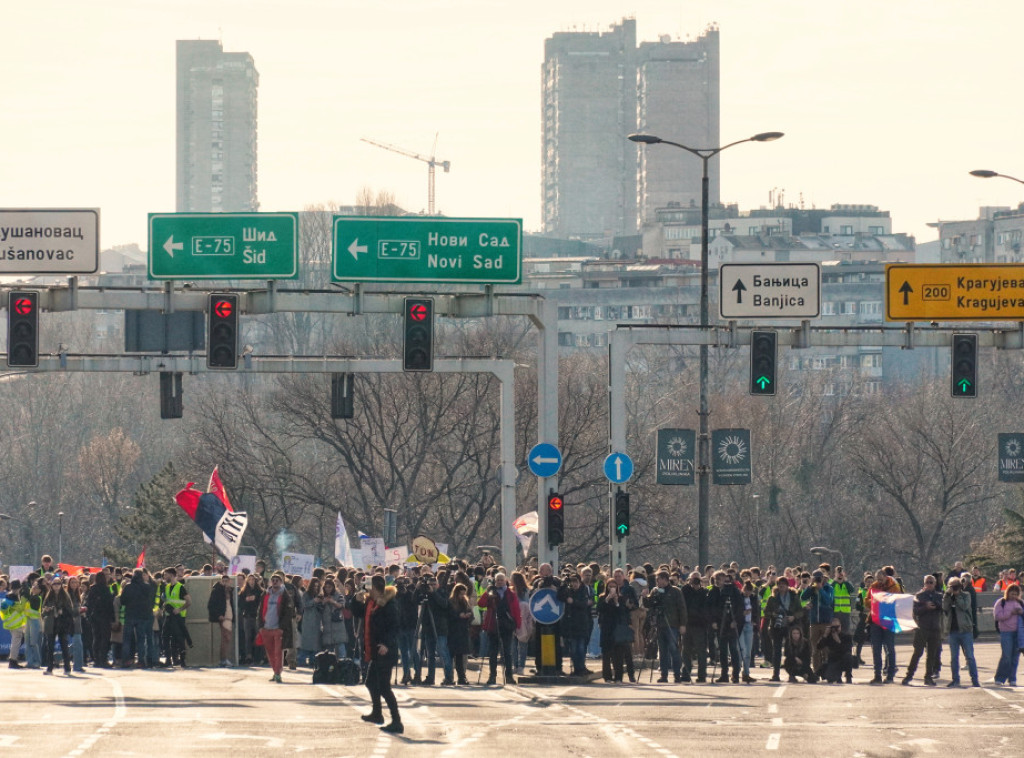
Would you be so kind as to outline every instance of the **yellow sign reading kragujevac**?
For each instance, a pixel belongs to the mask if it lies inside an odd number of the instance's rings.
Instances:
[[[1024,320],[1024,265],[985,264],[887,264],[886,269],[886,321],[991,321]]]

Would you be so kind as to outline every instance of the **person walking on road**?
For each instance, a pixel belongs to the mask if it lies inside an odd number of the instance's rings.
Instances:
[[[980,687],[979,677],[973,648],[973,617],[971,611],[971,597],[963,591],[960,577],[954,577],[949,580],[948,588],[943,598],[943,611],[948,619],[948,639],[950,650],[950,667],[952,680],[947,687],[960,687],[960,677],[959,656],[961,649],[966,659],[973,687]]]
[[[387,586],[383,575],[374,575],[371,580],[370,590],[360,599],[364,609],[364,657],[368,664],[365,682],[371,698],[372,706],[371,713],[361,716],[362,720],[376,724],[383,724],[382,701],[387,704],[392,719],[390,724],[382,727],[382,731],[401,735],[404,731],[395,695],[391,688],[392,671],[398,660],[398,633],[401,619],[397,605],[393,602],[398,590],[393,586]]]
[[[1018,651],[1018,632],[1024,616],[1024,605],[1021,601],[1021,589],[1019,585],[1010,585],[1005,589],[1003,597],[994,604],[993,613],[1000,636],[1001,655],[995,676],[995,684],[1017,686]]]
[[[285,578],[283,572],[277,572],[271,576],[270,588],[263,596],[260,618],[260,632],[269,662],[273,670],[272,682],[282,683],[281,673],[283,668],[283,637],[286,629],[290,632],[294,609],[290,594],[285,591],[284,584]]]
[[[923,588],[915,595],[913,613],[917,628],[914,633],[913,653],[901,684],[910,685],[923,652],[926,652],[926,657],[924,683],[929,686],[934,686],[937,672],[939,649],[941,638],[942,614],[942,593],[936,589],[937,582],[934,575],[925,575]]]

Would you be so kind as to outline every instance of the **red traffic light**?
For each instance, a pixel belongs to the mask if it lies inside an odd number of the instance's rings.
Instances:
[[[550,497],[548,503],[550,510],[558,510],[562,509],[563,505],[563,499],[559,496],[555,495]]]
[[[425,304],[419,303],[413,303],[409,309],[409,317],[415,321],[424,321],[428,315],[428,310]]]
[[[19,298],[15,300],[14,307],[16,313],[20,315],[27,315],[31,313],[33,308],[33,304],[30,298]]]
[[[216,316],[220,318],[227,318],[231,316],[233,309],[231,301],[227,300],[220,300],[215,303],[213,310]]]

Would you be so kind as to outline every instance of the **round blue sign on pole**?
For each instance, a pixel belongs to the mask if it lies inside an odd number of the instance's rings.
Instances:
[[[628,480],[633,475],[634,465],[632,460],[626,453],[612,453],[604,460],[604,473],[607,479],[616,484],[622,483]]]
[[[542,588],[534,591],[529,601],[530,611],[537,622],[543,624],[552,624],[561,619],[564,613],[565,605],[558,599],[556,590],[551,588]]]
[[[548,443],[541,443],[534,446],[528,454],[528,464],[532,473],[539,477],[551,477],[558,473],[562,463],[562,454],[556,446]]]

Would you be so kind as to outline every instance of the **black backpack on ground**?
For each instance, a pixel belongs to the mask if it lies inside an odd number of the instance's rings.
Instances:
[[[357,662],[350,658],[344,658],[339,661],[338,666],[336,684],[347,686],[354,686],[360,684],[360,668]]]
[[[315,658],[313,674],[313,684],[337,684],[339,669],[339,661],[335,653],[328,651],[323,651],[316,654]]]

